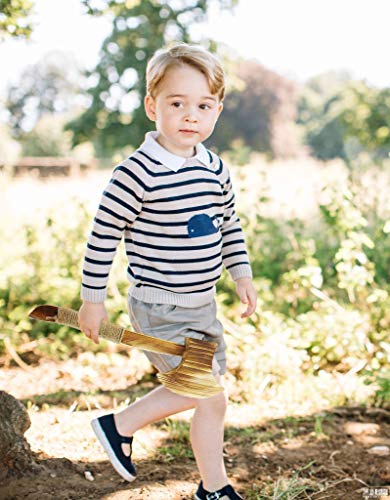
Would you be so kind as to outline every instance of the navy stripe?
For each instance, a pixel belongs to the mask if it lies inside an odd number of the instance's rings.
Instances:
[[[195,184],[199,184],[208,183],[220,185],[219,181],[216,179],[210,179],[204,178],[198,177],[200,178],[192,179],[188,180],[174,183],[164,184],[152,187],[149,188],[150,192],[152,192],[165,189],[175,189],[179,187],[191,185]]]
[[[233,203],[235,196],[234,198],[234,193],[229,200],[225,201],[225,204],[226,208],[230,208],[230,203],[231,205],[232,207],[233,205],[232,201]]]
[[[238,240],[234,240],[226,242],[223,243],[223,248],[224,248],[230,245],[235,244],[242,243],[246,244],[245,243],[244,239],[240,239]]]
[[[133,244],[137,246],[159,250],[166,251],[187,251],[200,250],[210,248],[217,246],[221,243],[222,239],[221,237],[219,240],[213,243],[205,245],[191,246],[165,246],[155,245],[143,243],[128,239],[124,239],[126,243]]]
[[[156,221],[145,219],[141,217],[138,217],[137,220],[138,222],[142,222],[142,223],[155,225],[165,227],[187,226],[188,222],[187,220],[182,222],[166,222]]]
[[[135,279],[143,281],[141,282],[146,282],[155,284],[160,285],[171,288],[185,288],[199,286],[207,283],[214,282],[219,279],[220,275],[214,277],[210,279],[197,282],[175,283],[166,282],[150,278],[143,276],[139,276],[132,272],[132,271],[129,265],[128,269],[128,273]]]
[[[221,266],[221,262],[218,263],[218,264],[210,268],[205,268],[200,270],[188,271],[173,271],[157,269],[153,267],[139,264],[131,263],[131,267],[133,268],[135,267],[165,275],[181,275],[198,274],[202,274],[214,271],[220,267]]]
[[[144,207],[143,206],[143,211],[149,213],[165,215],[171,214],[175,214],[184,213],[203,210],[209,209],[215,207],[220,207],[224,205],[224,203],[212,203],[205,205],[197,206],[186,208],[175,210],[156,210]]]
[[[249,267],[249,262],[247,261],[242,261],[244,262],[239,262],[226,266],[226,269],[230,269],[238,265],[248,265]]]
[[[139,211],[135,210],[132,206],[126,203],[121,199],[109,192],[105,191],[104,191],[103,195],[112,200],[123,207],[130,211],[136,215],[140,214],[139,213]]]
[[[198,192],[182,195],[175,196],[171,197],[154,199],[155,200],[148,200],[148,204],[152,203],[167,202],[175,201],[180,200],[190,199],[190,198],[206,196],[223,196],[221,192],[207,191],[203,192]]]
[[[119,241],[121,240],[121,237],[117,237],[110,235],[103,235],[98,233],[94,231],[92,231],[91,234],[92,235],[100,239],[112,240]]]
[[[122,165],[118,165],[114,170],[114,172],[119,171],[120,171],[124,173],[130,177],[146,191],[148,191],[148,186],[137,176],[130,170],[126,167]],[[132,158],[133,162],[134,160],[137,164],[144,165],[140,161],[135,158]]]
[[[142,203],[143,199],[136,194],[133,190],[116,179],[113,179],[109,182],[114,185],[115,185],[124,191],[129,194],[133,197],[140,203]]]
[[[209,157],[210,164],[213,163],[213,158],[211,153],[207,148],[207,152]]]
[[[141,154],[147,158],[148,160],[157,165],[161,165],[163,164],[159,161],[154,159],[148,155],[143,151],[140,149],[139,148],[136,152]],[[129,157],[130,160],[134,158],[130,157]]]
[[[182,234],[177,234],[171,235],[173,234],[159,233],[145,231],[138,229],[132,228],[130,233],[142,234],[148,236],[152,236],[160,238],[164,238],[183,239],[189,239],[189,237],[188,233]]]
[[[109,273],[95,273],[88,271],[84,270],[83,273],[86,276],[88,276],[100,278],[104,278],[109,276]]]
[[[224,232],[223,230],[222,233],[223,237],[226,237],[228,235],[239,232],[239,233],[243,232],[241,230],[241,228],[235,228],[237,229],[232,229]]]
[[[158,289],[166,291],[172,291],[168,289],[160,286],[158,286],[142,284],[143,287],[150,288]],[[210,287],[204,288],[196,290],[196,293],[202,293],[213,289],[214,288],[214,284]],[[180,294],[185,294],[190,295],[194,293],[194,291],[187,292],[181,291],[180,290]]]
[[[108,208],[101,204],[99,206],[99,210],[101,210],[109,214],[113,217],[119,220],[125,221],[128,225],[131,225],[131,221],[126,218],[125,217],[120,215]]]
[[[225,210],[232,209],[233,209],[234,212],[234,200],[231,204],[225,207]]]
[[[82,282],[82,286],[89,289],[100,290],[107,288],[105,287],[107,286],[91,286],[86,284]]]
[[[116,251],[116,247],[114,248],[106,248],[96,247],[92,245],[89,243],[87,243],[87,248],[88,248],[95,251],[100,252],[112,252]]]
[[[119,231],[123,231],[125,227],[126,226],[121,227],[111,223],[109,223],[95,216],[94,221],[97,223],[103,226],[115,229]]]
[[[90,257],[85,256],[84,260],[89,263],[97,265],[111,265],[113,261],[112,260],[108,261],[99,261],[94,259],[88,258]]]
[[[223,258],[223,260],[225,260],[231,257],[239,255],[245,255],[247,254],[246,251],[242,250],[242,251],[233,252],[233,253],[225,255],[224,253]]]
[[[178,258],[172,259],[160,258],[147,256],[143,254],[137,254],[136,252],[128,251],[125,255],[139,258],[142,260],[146,260],[152,262],[170,263],[175,264],[192,264],[221,258],[221,254],[219,252],[215,255],[206,257],[190,259],[176,259]]]
[[[219,167],[217,171],[216,170],[216,175],[220,175],[222,173],[223,169],[223,163],[221,159],[219,157]]]

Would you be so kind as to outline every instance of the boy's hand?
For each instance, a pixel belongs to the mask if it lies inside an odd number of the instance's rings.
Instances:
[[[93,303],[84,301],[78,312],[78,320],[80,328],[89,339],[93,340],[97,345],[99,342],[99,331],[102,320],[108,321],[108,318],[104,303]]]
[[[246,310],[242,315],[241,313],[241,318],[245,318],[250,316],[255,311],[256,307],[257,296],[256,291],[253,285],[251,278],[240,278],[236,280],[236,292],[240,299],[243,304],[249,304]]]

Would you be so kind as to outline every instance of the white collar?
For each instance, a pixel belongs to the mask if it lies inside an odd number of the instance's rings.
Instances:
[[[158,131],[150,131],[145,134],[145,139],[139,148],[143,151],[159,161],[165,166],[171,170],[177,172],[185,163],[189,158],[182,157],[170,152],[158,143],[156,139],[158,135]],[[196,154],[190,159],[196,159],[201,162],[206,166],[210,166],[211,159],[205,147],[202,143],[196,144]]]

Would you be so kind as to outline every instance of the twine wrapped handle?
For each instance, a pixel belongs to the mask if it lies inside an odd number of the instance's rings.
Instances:
[[[185,346],[172,342],[161,339],[157,339],[148,335],[131,331],[105,321],[102,321],[99,331],[99,337],[117,343],[122,343],[138,348],[153,352],[165,354],[170,354],[182,356],[185,350]],[[29,315],[31,318],[63,324],[80,330],[78,319],[78,312],[69,308],[47,305],[43,305],[35,308]],[[218,344],[211,342],[204,342],[215,349]]]

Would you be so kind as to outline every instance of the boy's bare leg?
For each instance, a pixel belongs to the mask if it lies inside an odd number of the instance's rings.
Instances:
[[[114,418],[117,429],[120,434],[127,436],[131,436],[138,430],[147,425],[172,415],[195,407],[196,399],[178,395],[174,393],[163,386],[159,386],[146,395],[136,401],[124,410],[116,414]]]
[[[160,386],[132,404],[127,408],[114,416],[117,429],[120,434],[130,436],[145,426],[174,414],[193,408],[196,408],[191,424],[190,439],[204,488],[209,491],[215,491],[225,486],[228,482],[223,456],[224,420],[227,404],[227,396],[226,391],[210,398],[196,399],[178,395],[162,386]],[[221,378],[218,373],[216,377],[217,382],[221,385]]]
[[[224,426],[224,420],[227,407],[227,393],[225,388],[224,392],[205,399],[197,399],[195,410],[191,425],[190,435],[192,447],[203,483],[203,487],[210,492],[215,491],[225,486],[228,482],[223,456]],[[218,373],[216,377],[217,382],[221,385],[221,378]]]

